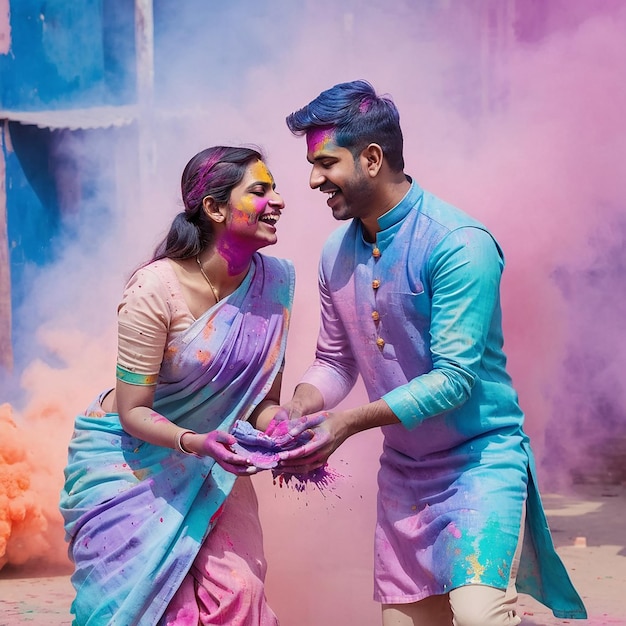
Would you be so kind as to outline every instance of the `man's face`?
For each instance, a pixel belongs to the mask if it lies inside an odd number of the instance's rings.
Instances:
[[[336,220],[347,220],[355,217],[360,218],[366,217],[370,211],[373,183],[366,175],[362,169],[359,159],[355,160],[352,154],[347,148],[339,147],[335,140],[335,132],[333,128],[311,130],[306,134],[307,146],[307,160],[313,165],[310,177],[310,186],[328,195],[327,204],[331,209]]]

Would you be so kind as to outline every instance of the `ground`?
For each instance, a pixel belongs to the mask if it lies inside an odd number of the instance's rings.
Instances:
[[[584,600],[589,614],[589,620],[567,620],[554,618],[548,610],[528,596],[521,596],[518,609],[524,626],[554,626],[566,624],[594,626],[607,625],[626,625],[626,610],[624,602],[626,587],[626,485],[586,484],[576,486],[568,495],[547,493],[543,497],[555,543],[571,577]],[[26,577],[14,571],[3,571],[0,575],[0,626],[65,626],[71,624],[69,609],[72,593],[68,574],[53,575],[49,572],[45,575]],[[290,624],[280,626],[300,626]]]

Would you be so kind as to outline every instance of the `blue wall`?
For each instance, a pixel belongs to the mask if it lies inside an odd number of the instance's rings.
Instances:
[[[135,97],[134,38],[134,2],[130,0],[83,0],[74,2],[66,0],[11,0],[10,7],[11,48],[7,55],[0,54],[0,109],[34,111],[45,109],[77,108],[86,106],[124,104],[130,102]]]
[[[15,112],[39,112],[131,104],[136,99],[134,0],[10,0],[10,51],[0,55],[0,109]],[[19,312],[21,307],[28,304],[37,268],[49,263],[63,251],[63,242],[72,237],[72,230],[92,212],[104,219],[110,207],[94,207],[97,185],[110,183],[106,162],[93,167],[94,159],[78,158],[74,160],[59,148],[66,142],[80,141],[90,135],[108,135],[114,141],[115,129],[83,130],[52,129],[13,121],[2,131],[1,144],[6,164],[6,198],[7,230],[11,273],[12,337],[17,361],[24,336],[31,329],[23,328]],[[82,206],[61,206],[68,197],[59,186],[69,177]]]

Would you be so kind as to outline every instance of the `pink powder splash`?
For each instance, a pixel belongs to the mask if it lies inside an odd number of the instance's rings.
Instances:
[[[247,421],[237,420],[230,432],[238,441],[231,446],[234,451],[245,457],[260,470],[272,469],[273,485],[286,486],[302,493],[306,491],[308,485],[312,485],[321,492],[333,489],[335,481],[345,477],[327,464],[310,472],[304,473],[290,473],[277,469],[280,460],[279,451],[296,447],[305,443],[309,440],[308,436],[303,434],[298,438],[294,439],[288,435],[289,421],[277,422],[270,431],[270,435],[256,429]]]
[[[447,528],[448,532],[454,536],[455,538],[460,539],[462,535],[461,531],[458,528],[454,523],[450,523]]]
[[[303,474],[293,474],[274,469],[272,471],[274,485],[278,484],[281,489],[284,486],[291,488],[299,492],[305,492],[308,486],[311,485],[318,489],[323,495],[327,491],[334,490],[336,481],[346,477],[325,463],[324,466]]]

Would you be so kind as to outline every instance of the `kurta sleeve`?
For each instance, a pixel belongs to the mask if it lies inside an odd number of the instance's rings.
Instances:
[[[131,384],[146,385],[156,384],[163,357],[171,317],[165,287],[159,276],[149,269],[142,268],[133,275],[126,286],[118,311],[118,341],[117,378]]]
[[[427,418],[455,409],[468,400],[477,377],[477,372],[489,338],[495,312],[499,305],[499,289],[504,262],[499,248],[488,232],[476,227],[464,227],[451,232],[436,247],[427,265],[426,274],[432,295],[431,326],[430,330],[432,370],[385,394],[383,399],[406,428],[413,428]]]
[[[313,363],[306,371],[300,382],[308,383],[316,387],[322,395],[325,409],[335,407],[350,391],[358,378],[358,371],[343,324],[334,310],[332,300],[324,274],[324,265],[322,260],[319,271],[320,319],[320,331],[318,337],[316,351],[316,357]]]

